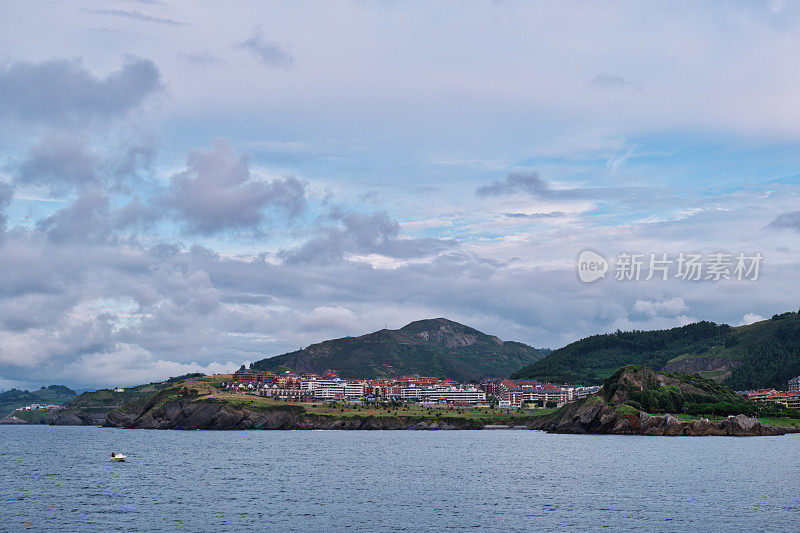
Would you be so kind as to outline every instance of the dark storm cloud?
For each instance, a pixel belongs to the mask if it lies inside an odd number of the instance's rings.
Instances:
[[[114,228],[122,230],[126,229],[141,230],[148,229],[162,218],[163,214],[157,207],[143,203],[140,198],[136,197],[128,203],[112,214],[112,224]]]
[[[110,162],[111,175],[121,182],[128,182],[142,179],[141,172],[149,172],[152,168],[153,163],[157,150],[157,146],[152,139],[146,139],[142,140],[129,142],[119,148],[119,153],[114,154]]]
[[[785,229],[792,229],[800,232],[800,211],[793,211],[780,214],[768,225],[771,227]]]
[[[530,214],[522,213],[505,213],[505,216],[509,218],[524,219],[536,219],[559,218],[567,215],[566,213],[558,211],[559,212],[537,213]]]
[[[111,16],[147,22],[157,23],[176,26],[186,25],[185,22],[178,21],[171,19],[157,17],[145,14],[139,11],[132,11],[116,9],[92,9],[82,8],[81,11],[87,13]]]
[[[33,184],[47,187],[54,196],[77,190],[103,187],[116,192],[129,192],[132,186],[140,184],[151,169],[156,150],[155,144],[148,140],[129,141],[111,149],[104,150],[102,159],[83,137],[76,134],[58,133],[44,136],[25,156],[20,162],[10,167],[15,174],[16,184]]]
[[[25,159],[18,167],[17,182],[24,184],[46,185],[55,193],[60,193],[90,185],[96,185],[100,182],[97,174],[99,162],[84,139],[78,136],[65,134],[54,134],[45,137],[34,147],[29,151]]]
[[[292,263],[330,263],[340,261],[349,253],[364,254],[374,253],[396,258],[404,259],[429,256],[454,247],[456,241],[430,238],[404,239],[400,238],[400,225],[383,212],[364,214],[349,212],[334,212],[331,217],[338,225],[321,228],[322,235],[309,241],[296,249],[281,251],[281,257]]]
[[[13,118],[29,123],[79,126],[92,120],[123,117],[140,105],[161,87],[160,73],[154,63],[145,59],[129,57],[124,60],[121,68],[103,78],[96,77],[77,60],[53,60],[39,63],[25,62],[13,62],[0,67],[0,117]]]
[[[2,244],[3,238],[7,223],[7,217],[4,212],[4,211],[10,204],[13,197],[13,187],[7,183],[0,180],[0,244]]]
[[[511,173],[501,180],[496,180],[489,184],[480,187],[476,190],[476,194],[483,197],[490,196],[496,196],[520,193],[526,193],[534,195],[541,195],[549,190],[548,184],[535,172],[527,173]]]
[[[209,150],[191,150],[187,157],[187,169],[172,176],[168,191],[157,199],[157,204],[165,208],[185,222],[188,231],[206,235],[232,230],[245,230],[258,231],[267,218],[266,210],[270,209],[292,218],[303,212],[306,206],[305,184],[294,177],[288,177],[265,181],[254,180],[249,168],[249,158],[245,155],[237,155],[226,141],[219,141]]]
[[[642,93],[644,92],[641,86],[618,75],[603,73],[595,76],[588,81],[589,86],[596,88],[605,90],[622,91],[633,93]]]
[[[57,242],[78,241],[85,243],[102,243],[109,239],[111,230],[109,223],[109,200],[100,190],[90,190],[82,193],[72,204],[53,215],[45,218],[37,223],[37,229],[47,235],[49,239]]]
[[[239,46],[252,52],[267,66],[286,69],[291,67],[294,62],[292,55],[277,43],[266,39],[263,33],[263,29],[260,26],[253,29],[249,38],[242,42]]]
[[[177,54],[177,57],[184,61],[188,64],[198,66],[202,66],[223,65],[227,62],[207,50],[202,52],[186,53]]]
[[[647,205],[652,206],[655,198],[660,204],[669,205],[680,205],[681,199],[677,197],[673,191],[651,187],[595,187],[560,189],[555,189],[547,182],[540,177],[537,172],[512,172],[502,179],[494,180],[489,184],[476,188],[476,197],[493,197],[523,194],[538,198],[550,200],[581,200],[614,201],[636,203],[647,201]]]
[[[137,232],[149,229],[163,217],[162,213],[153,206],[143,204],[139,198],[135,198],[119,209],[110,209],[110,198],[101,189],[85,189],[68,206],[38,221],[35,229],[45,235],[50,241],[61,243],[101,244],[117,242],[124,237],[121,233],[129,229],[132,233],[127,236],[135,236]]]

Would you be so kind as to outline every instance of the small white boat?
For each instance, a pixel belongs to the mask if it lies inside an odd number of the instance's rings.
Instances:
[[[118,454],[114,452],[112,452],[111,457],[111,461],[119,462],[123,462],[126,461],[127,456],[120,454]]]

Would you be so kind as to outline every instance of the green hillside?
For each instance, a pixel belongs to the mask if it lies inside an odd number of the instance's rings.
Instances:
[[[145,402],[156,393],[173,385],[185,379],[203,376],[203,374],[193,373],[170,378],[162,382],[155,382],[126,388],[119,392],[112,389],[101,389],[93,391],[88,391],[76,396],[74,390],[68,401],[62,402],[64,408],[54,412],[37,410],[27,411],[16,411],[12,410],[2,416],[13,412],[14,416],[28,422],[37,423],[44,423],[53,418],[66,418],[74,415],[81,417],[103,416],[110,411],[129,404],[136,405]],[[55,402],[39,402],[35,403],[55,403]]]
[[[109,410],[144,398],[148,398],[157,392],[185,379],[204,375],[195,373],[170,378],[161,382],[156,382],[125,388],[121,392],[117,392],[113,389],[101,389],[94,391],[87,391],[75,397],[70,402],[66,404],[66,407],[72,409],[102,409]]]
[[[619,332],[588,337],[551,352],[548,356],[517,371],[512,377],[581,384],[600,384],[620,367],[627,365],[645,365],[658,371],[697,373],[716,380],[736,390],[770,387],[785,389],[789,379],[800,374],[800,315],[790,312],[746,326],[734,327],[707,322],[701,322],[667,330]]]
[[[32,404],[45,404],[62,405],[70,401],[76,396],[76,392],[62,385],[51,385],[48,387],[43,387],[38,390],[32,391],[13,389],[0,394],[0,418],[10,413],[19,408]]]
[[[537,349],[522,343],[504,341],[453,321],[438,318],[413,322],[398,330],[382,330],[358,337],[349,337],[325,341],[294,352],[254,362],[250,367],[255,370],[313,372],[337,371],[342,377],[382,378],[415,374],[467,381],[490,377],[505,377],[513,371],[546,355],[550,350]]]
[[[776,404],[764,404],[758,403],[712,380],[696,374],[674,373],[657,373],[643,366],[628,366],[619,369],[612,376],[605,380],[600,393],[607,404],[614,405],[626,405],[650,413],[664,413],[698,415],[715,415],[720,416],[744,414],[748,416],[771,417],[798,417],[798,412]]]

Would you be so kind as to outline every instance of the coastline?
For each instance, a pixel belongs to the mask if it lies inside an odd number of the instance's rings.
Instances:
[[[134,414],[119,409],[109,412],[102,424],[95,418],[83,418],[73,415],[64,420],[52,419],[44,423],[51,425],[89,425],[132,429],[193,430],[488,430],[515,429],[539,430],[551,433],[611,435],[676,436],[775,436],[800,432],[797,426],[775,427],[743,415],[719,421],[705,419],[682,420],[670,415],[652,415],[642,412],[622,414],[598,398],[572,405],[553,413],[510,420],[497,415],[491,422],[454,416],[379,416],[354,414],[326,415],[308,413],[301,405],[272,406],[257,410],[240,407],[225,401],[191,398],[179,398]],[[7,417],[1,422],[8,424],[30,424],[18,419],[14,421]]]
[[[715,420],[685,415],[651,414],[624,403],[628,388],[614,387],[610,395],[594,394],[555,410],[533,409],[466,409],[425,407],[421,405],[375,403],[369,404],[340,404],[290,401],[231,392],[223,388],[219,377],[193,377],[126,404],[85,407],[78,406],[47,412],[16,411],[0,421],[4,424],[84,425],[139,429],[218,430],[476,430],[520,429],[539,430],[551,433],[580,434],[666,436],[773,436],[800,432],[797,419],[785,419],[790,425],[771,425],[765,421],[741,415]],[[628,385],[645,376],[658,377],[645,369],[631,369],[621,374]]]

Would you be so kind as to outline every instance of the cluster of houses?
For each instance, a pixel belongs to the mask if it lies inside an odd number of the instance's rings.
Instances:
[[[488,379],[481,382],[480,387],[490,395],[500,398],[500,407],[519,407],[523,405],[559,406],[576,401],[600,390],[600,386],[585,386],[556,385],[549,383],[543,383],[536,380],[518,379],[514,380],[508,379]]]
[[[477,384],[461,383],[451,380],[420,376],[408,376],[396,379],[344,379],[332,372],[320,375],[313,373],[298,374],[290,371],[279,373],[264,371],[252,371],[243,368],[234,373],[231,380],[224,382],[223,386],[230,390],[262,396],[286,399],[313,401],[361,401],[365,399],[378,399],[463,406],[534,407],[554,407],[577,400],[597,391],[599,387],[559,386],[530,380],[487,379]]]
[[[773,389],[765,389],[753,391],[747,391],[747,396],[752,400],[763,403],[768,403],[770,402],[779,404],[791,409],[795,409],[800,410],[800,376],[791,379],[788,383],[788,391],[780,391]]]
[[[63,407],[58,405],[52,404],[37,404],[35,403],[19,408],[19,410],[24,410],[28,411],[33,410],[53,410],[62,408]]]

